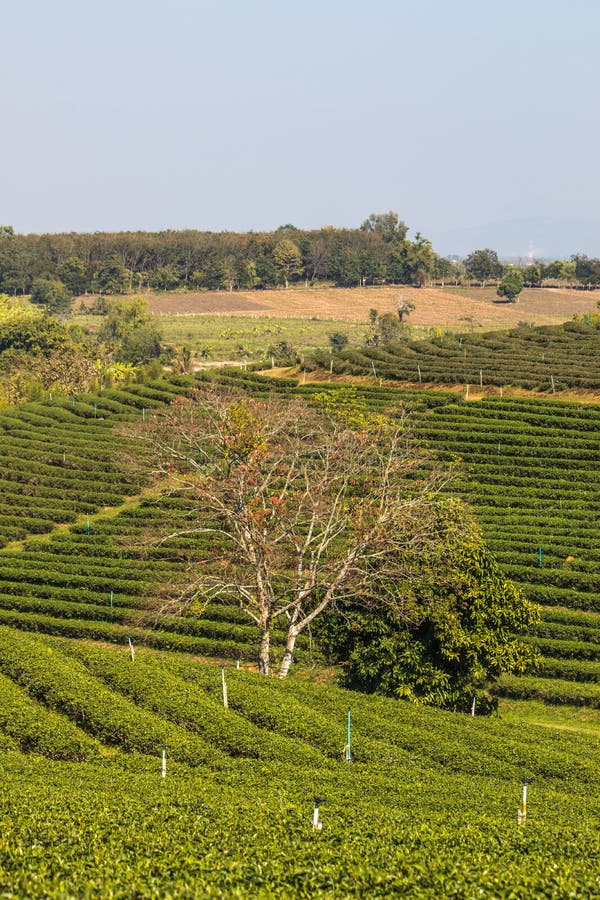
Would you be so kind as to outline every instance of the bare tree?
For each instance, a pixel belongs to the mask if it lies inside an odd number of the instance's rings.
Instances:
[[[192,400],[179,402],[143,425],[137,434],[147,443],[154,472],[190,495],[190,526],[168,538],[199,532],[215,539],[209,555],[198,565],[199,577],[180,603],[184,609],[219,599],[236,602],[259,628],[258,670],[268,674],[271,666],[271,636],[274,623],[283,622],[287,640],[278,675],[285,678],[293,659],[298,636],[330,605],[363,595],[385,602],[386,587],[407,576],[406,560],[422,551],[432,538],[429,522],[437,494],[447,478],[417,443],[402,412],[391,423],[368,416],[351,405],[329,403],[329,411],[309,407],[306,403],[247,399],[206,390]]]

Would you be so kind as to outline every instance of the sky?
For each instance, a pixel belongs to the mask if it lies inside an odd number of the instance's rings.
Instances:
[[[2,85],[0,92],[0,221],[20,232],[197,229],[238,231],[271,230],[287,222],[303,228],[358,226],[371,212],[395,210],[411,229],[429,236],[438,252],[463,254],[481,246],[492,246],[504,255],[566,256],[579,251],[600,257],[600,120],[598,114],[600,3],[595,0],[305,0],[301,3],[268,0],[3,0],[1,13]]]

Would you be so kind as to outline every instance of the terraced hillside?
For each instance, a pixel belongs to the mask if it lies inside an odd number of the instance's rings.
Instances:
[[[113,425],[144,415],[188,389],[194,379],[181,379],[153,386],[139,385],[73,401],[29,405],[0,413],[0,452],[4,459],[4,525],[0,555],[0,622],[30,631],[123,643],[142,641],[151,646],[244,661],[253,660],[258,639],[256,627],[237,609],[214,604],[204,610],[202,617],[156,614],[187,583],[195,560],[211,551],[206,541],[196,535],[161,544],[159,537],[186,527],[188,511],[185,501],[173,495],[156,502],[156,494],[133,479],[124,459],[131,450],[129,442],[114,431]]]
[[[600,535],[597,528],[600,511],[600,406],[546,401],[492,399],[476,403],[454,403],[438,408],[420,425],[421,433],[436,446],[463,459],[468,470],[459,487],[474,506],[488,543],[506,572],[535,601],[543,606],[543,620],[530,639],[541,650],[544,659],[536,678],[504,679],[502,691],[509,696],[534,697],[552,702],[600,706]]]
[[[117,462],[128,443],[114,432],[113,425],[118,422],[145,415],[146,411],[161,405],[186,389],[184,379],[180,384],[163,382],[159,388],[136,384],[119,391],[105,390],[101,396],[84,395],[68,400],[58,398],[44,403],[30,403],[20,407],[0,410],[0,489],[0,546],[31,534],[50,532],[57,524],[70,523],[103,507],[117,507],[129,494],[138,494],[141,484]]]
[[[328,369],[331,362],[333,373],[357,375],[375,374],[379,377],[406,382],[477,385],[516,386],[530,390],[551,392],[570,388],[599,389],[600,373],[596,362],[600,351],[600,329],[596,322],[574,321],[559,326],[523,327],[503,332],[490,332],[482,334],[445,335],[427,340],[410,341],[375,347],[347,348],[330,358],[329,354],[321,351],[314,354],[313,365]]]
[[[519,698],[535,698],[557,704],[572,704],[600,708],[600,536],[597,529],[600,512],[600,406],[545,399],[517,400],[494,398],[469,403],[442,391],[426,392],[357,387],[356,394],[372,408],[382,410],[400,400],[414,409],[416,429],[422,438],[448,458],[459,462],[463,474],[453,486],[472,506],[488,543],[507,573],[531,599],[542,606],[542,622],[530,637],[543,654],[543,662],[536,676],[503,679],[500,689],[504,695]],[[339,389],[332,385],[301,385],[293,389],[291,381],[272,386],[284,393],[296,392],[308,399],[315,393]],[[255,391],[269,389],[255,378],[244,377],[247,387]]]
[[[0,413],[0,453],[3,457],[4,546],[0,551],[0,760],[4,774],[0,816],[0,893],[6,897],[391,897],[593,897],[598,892],[599,806],[598,735],[442,712],[302,681],[300,671],[287,684],[236,668],[236,661],[253,659],[256,635],[235,609],[211,605],[201,617],[152,617],[157,586],[183,583],[194,560],[206,549],[196,538],[158,544],[149,538],[185,522],[186,505],[175,495],[158,502],[140,478],[123,478],[119,454],[132,448],[112,428],[193,387],[189,378],[171,384],[139,385],[97,397],[31,405]],[[531,638],[545,653],[538,676],[503,681],[503,694],[599,708],[600,550],[596,533],[600,407],[534,400],[465,402],[450,394],[360,387],[355,392],[370,408],[384,410],[400,400],[413,408],[420,435],[444,454],[462,459],[461,492],[472,501],[488,540],[507,570],[544,609],[543,624]],[[228,372],[213,377],[259,396],[273,391],[306,397],[337,388]],[[523,778],[532,778],[526,825],[516,825]],[[320,800],[321,831],[312,831],[314,797]],[[227,681],[228,709],[223,706],[222,673]],[[219,658],[217,665],[198,662],[196,656]],[[161,777],[162,748],[166,751],[166,778]],[[351,763],[347,762],[349,709]]]
[[[329,897],[406,895],[417,898],[532,897],[594,896],[597,888],[599,794],[598,739],[417,708],[405,703],[294,681],[286,683],[227,667],[229,709],[222,707],[221,669],[192,661],[188,656],[141,649],[132,663],[126,650],[28,634],[0,625],[0,736],[3,788],[0,808],[0,890],[5,897]],[[516,825],[523,777],[531,778],[526,824]],[[351,712],[351,763],[344,759],[349,708]],[[319,796],[321,830],[312,831],[314,798]],[[162,747],[166,747],[166,777],[161,777]]]
[[[128,420],[192,387],[194,379],[186,378],[154,385],[135,385],[121,391],[59,403],[33,404],[0,413],[0,452],[4,459],[4,549],[0,550],[0,622],[26,630],[126,644],[130,636],[134,643],[245,662],[254,660],[257,634],[238,609],[212,605],[200,616],[153,615],[161,594],[160,587],[184,585],[195,560],[211,549],[196,536],[160,545],[152,539],[186,525],[186,504],[174,496],[157,503],[153,494],[121,502],[145,489],[120,475],[118,457],[126,440],[113,432],[112,424]],[[383,410],[400,401],[413,407],[421,436],[445,454],[462,460],[463,474],[456,486],[473,505],[488,542],[508,573],[543,610],[543,621],[530,638],[542,651],[544,662],[535,676],[503,680],[501,690],[507,696],[600,708],[600,546],[597,532],[600,486],[596,463],[600,453],[600,407],[555,401],[493,399],[469,404],[443,392],[359,387],[354,395],[373,409]],[[257,396],[273,392],[310,398],[316,393],[336,389],[330,385],[298,385],[292,380],[273,380],[250,373],[223,372],[213,378]],[[101,513],[98,507],[110,504],[114,507]]]

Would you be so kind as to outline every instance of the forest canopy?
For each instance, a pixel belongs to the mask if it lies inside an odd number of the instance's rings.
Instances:
[[[164,290],[187,289],[255,289],[286,286],[295,281],[331,281],[340,286],[366,285],[387,282],[420,285],[441,263],[450,264],[436,256],[429,241],[418,233],[413,241],[407,238],[408,227],[392,212],[372,215],[357,230],[327,227],[316,230],[301,230],[289,224],[273,232],[204,232],[195,230],[150,232],[37,234],[19,235],[9,226],[0,226],[0,290],[10,294],[30,294],[35,282],[60,282],[73,297],[87,292],[111,295],[147,289]]]

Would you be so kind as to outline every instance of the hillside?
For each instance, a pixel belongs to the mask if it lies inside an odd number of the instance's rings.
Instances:
[[[569,389],[590,389],[596,391],[600,388],[600,372],[596,363],[600,346],[600,327],[593,321],[569,321],[560,326],[522,327],[506,331],[475,334],[446,335],[420,340],[407,340],[374,346],[346,347],[332,357],[326,350],[316,351],[304,365],[305,369],[329,369],[335,374],[358,376],[372,375],[390,381],[444,385],[455,384],[478,387],[521,388],[533,391],[554,392]]]
[[[331,684],[315,648],[305,644],[288,683],[255,675],[256,631],[235,608],[211,605],[199,616],[155,616],[167,586],[182,585],[205,548],[197,537],[159,544],[156,538],[185,521],[186,507],[176,495],[162,499],[122,461],[135,450],[120,429],[208,379],[205,374],[132,385],[70,400],[54,399],[0,411],[0,454],[3,459],[0,571],[0,742],[4,779],[3,827],[0,838],[0,884],[5,896],[114,896],[341,897],[352,896],[470,897],[593,896],[597,885],[599,748],[600,546],[596,532],[600,406],[545,399],[490,398],[472,403],[448,392],[362,385],[355,390],[372,409],[383,410],[400,400],[412,410],[419,435],[443,454],[462,461],[455,487],[473,506],[488,542],[506,571],[543,609],[542,622],[530,637],[543,653],[542,669],[534,675],[501,680],[499,718],[469,717],[341,690]],[[315,391],[337,390],[336,384],[305,384],[230,369],[209,378],[260,397],[276,392],[309,400]],[[526,826],[516,825],[523,777],[532,778]],[[313,797],[321,797],[322,832],[312,833]],[[344,760],[350,709],[352,763]],[[167,777],[161,778],[162,747],[167,755]],[[223,707],[222,676],[227,684],[228,708]]]
[[[229,709],[222,708],[220,669],[173,656],[141,650],[132,664],[127,651],[24,635],[3,626],[0,630],[0,739],[3,743],[3,826],[0,838],[0,882],[4,896],[127,896],[328,897],[409,895],[413,897],[534,897],[593,896],[597,882],[599,773],[595,762],[598,740],[488,720],[468,718],[301,682],[283,683],[227,668]],[[526,826],[515,823],[523,776],[531,777]],[[341,758],[351,709],[351,764]],[[320,796],[321,832],[312,832],[314,796]],[[162,746],[167,750],[166,778],[161,778]]]
[[[210,604],[201,615],[175,616],[157,611],[187,583],[195,561],[207,555],[206,543],[197,535],[158,544],[159,538],[186,525],[187,503],[175,495],[162,500],[120,470],[127,441],[113,427],[143,415],[209,377],[205,375],[106,391],[98,397],[23,406],[0,413],[0,453],[5,461],[0,526],[0,623],[32,631],[127,644],[127,637],[150,646],[254,664],[258,631],[236,608]],[[371,408],[381,410],[401,400],[412,409],[418,434],[440,453],[460,461],[461,478],[452,486],[471,503],[488,542],[507,574],[521,586],[528,597],[544,607],[543,622],[531,637],[544,655],[543,666],[534,677],[503,680],[500,690],[513,697],[532,697],[556,703],[600,708],[600,547],[594,526],[600,491],[595,461],[599,454],[600,407],[559,401],[492,399],[469,403],[450,393],[362,386],[357,392]],[[263,396],[272,392],[309,399],[315,391],[334,390],[336,385],[298,384],[233,371],[212,376],[212,380]]]

